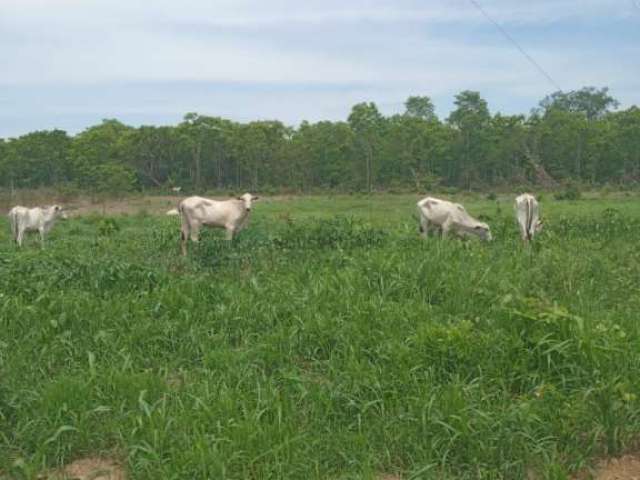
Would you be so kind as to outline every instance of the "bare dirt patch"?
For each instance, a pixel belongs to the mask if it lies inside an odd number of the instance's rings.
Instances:
[[[89,457],[77,460],[57,471],[46,475],[40,478],[48,480],[126,480],[127,477],[124,468],[115,461],[110,459],[95,457]]]
[[[640,454],[630,454],[617,458],[607,459],[600,461],[594,469],[586,469],[574,477],[575,480],[640,480]]]
[[[69,211],[71,216],[80,216],[93,213],[96,214],[113,215],[134,214],[142,212],[158,215],[165,215],[169,210],[176,209],[181,200],[186,196],[155,196],[147,195],[145,196],[132,196],[121,199],[110,199],[103,201],[92,202],[89,198],[83,197],[62,203]],[[268,202],[290,200],[294,197],[261,197],[261,202]],[[215,196],[206,196],[215,200],[225,200],[231,197],[226,196]]]
[[[145,211],[151,214],[164,214],[169,210],[177,207],[181,197],[162,196],[147,196],[143,197],[131,197],[126,199],[118,200],[111,199],[104,202],[92,202],[88,199],[84,198],[71,201],[68,206],[72,208],[73,215],[84,215],[90,213],[94,213],[112,215],[133,214]]]

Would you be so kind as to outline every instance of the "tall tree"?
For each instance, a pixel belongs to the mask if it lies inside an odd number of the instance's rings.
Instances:
[[[458,149],[463,160],[458,172],[462,182],[466,189],[470,187],[472,178],[482,167],[482,161],[487,144],[486,140],[487,128],[491,119],[486,101],[480,96],[479,92],[471,91],[464,91],[455,96],[455,108],[451,113],[448,119],[449,124],[458,130],[459,134]]]
[[[558,91],[547,96],[538,104],[544,113],[550,110],[557,109],[564,111],[580,113],[585,115],[588,120],[594,120],[602,117],[608,112],[618,107],[619,103],[616,99],[609,95],[609,89],[606,87],[599,89],[595,87],[584,87],[579,90],[566,92]]]
[[[100,177],[99,166],[110,163],[125,165],[129,161],[125,138],[133,128],[113,119],[105,120],[100,124],[89,128],[74,137],[70,147],[69,152],[74,178],[80,187],[87,188],[95,188]]]
[[[410,96],[405,102],[405,115],[422,119],[428,121],[433,121],[437,119],[435,112],[435,108],[431,100],[428,96]]]
[[[364,161],[365,173],[365,187],[368,192],[373,190],[375,171],[374,158],[379,142],[383,125],[383,118],[374,102],[365,103],[364,102],[354,105],[348,118],[348,121],[355,134],[357,148],[361,157]]]

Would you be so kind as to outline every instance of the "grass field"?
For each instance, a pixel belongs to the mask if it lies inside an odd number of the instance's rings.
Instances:
[[[34,478],[38,473],[82,457],[99,455],[119,460],[134,479],[384,479],[566,478],[598,457],[616,455],[636,445],[640,428],[640,204],[636,198],[567,202],[541,201],[547,228],[531,248],[521,246],[510,201],[466,200],[467,209],[491,224],[494,242],[420,240],[414,215],[415,195],[371,197],[322,197],[279,199],[256,204],[250,227],[229,247],[220,232],[208,231],[186,259],[178,256],[178,219],[143,212],[117,216],[83,215],[56,225],[43,252],[32,235],[21,251],[11,244],[6,219],[0,220],[0,473],[0,478]]]

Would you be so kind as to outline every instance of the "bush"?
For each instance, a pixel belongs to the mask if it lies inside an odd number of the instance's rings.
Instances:
[[[76,199],[80,196],[81,192],[77,185],[70,183],[61,183],[56,189],[58,199],[62,202],[68,202]]]
[[[580,200],[582,196],[582,193],[576,185],[569,185],[565,190],[561,192],[557,192],[554,196],[555,199],[560,201],[567,200],[571,201]]]
[[[106,217],[101,220],[98,224],[97,229],[98,235],[103,236],[110,236],[115,233],[119,232],[121,228],[120,225],[115,218],[111,217]]]

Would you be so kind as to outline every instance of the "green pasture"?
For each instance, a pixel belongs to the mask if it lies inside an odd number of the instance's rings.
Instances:
[[[220,232],[207,230],[186,259],[179,255],[179,219],[145,212],[119,216],[85,215],[57,224],[42,251],[34,234],[20,251],[11,243],[6,218],[0,219],[0,478],[31,479],[43,471],[85,456],[103,455],[121,461],[133,479],[381,479],[390,474],[405,479],[563,479],[602,456],[617,455],[637,444],[640,422],[640,202],[633,197],[555,202],[550,194],[541,199],[546,228],[532,246],[520,243],[510,197],[500,196],[495,200],[461,197],[468,211],[491,224],[493,243],[418,238],[414,195],[383,195],[264,199],[256,204],[249,227],[229,246]]]

